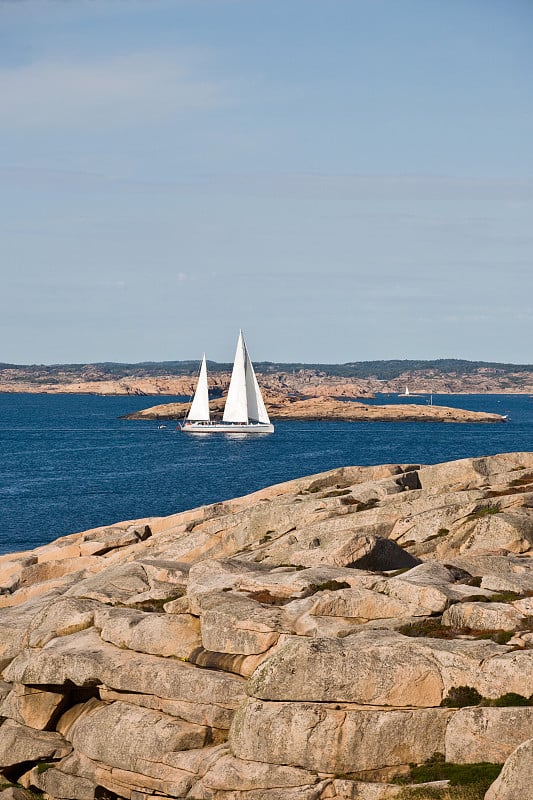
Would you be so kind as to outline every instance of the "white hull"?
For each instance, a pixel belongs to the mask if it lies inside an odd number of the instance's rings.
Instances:
[[[245,424],[217,422],[201,423],[189,422],[181,425],[181,431],[187,433],[203,434],[220,433],[243,434],[247,433],[260,434],[269,434],[274,432],[274,425],[265,423],[251,423]]]

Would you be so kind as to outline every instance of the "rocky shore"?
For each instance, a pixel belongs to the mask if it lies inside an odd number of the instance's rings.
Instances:
[[[294,398],[283,395],[270,395],[265,396],[265,403],[270,417],[273,421],[284,420],[314,420],[319,421],[336,420],[345,421],[410,422],[489,423],[504,422],[505,418],[501,415],[493,413],[471,411],[443,406],[414,404],[369,405],[357,402],[348,402],[329,397]],[[123,419],[138,420],[179,420],[184,419],[190,407],[190,403],[168,403],[153,406],[143,410],[124,415]],[[210,402],[211,413],[216,417],[222,417],[225,400],[221,398]]]
[[[348,377],[350,366],[337,365],[340,374],[335,374],[336,366],[332,365],[328,371],[319,367],[303,366],[297,369],[289,369],[279,365],[258,372],[261,389],[274,394],[297,395],[304,397],[364,398],[373,396],[377,393],[403,394],[407,385],[413,394],[485,394],[533,394],[533,371],[510,365],[505,369],[479,366],[466,372],[456,369],[445,369],[436,362],[428,362],[424,369],[397,368],[395,377],[384,378],[376,361],[376,374],[363,377]],[[198,365],[188,362],[182,374],[169,374],[164,365],[116,365],[117,370],[105,365],[0,365],[0,392],[48,393],[52,394],[85,393],[103,395],[192,395],[196,384]],[[227,391],[230,378],[229,369],[210,369],[210,387],[217,392]]]
[[[533,796],[533,453],[513,453],[428,466],[398,465],[348,467],[270,487],[252,495],[166,517],[130,521],[67,536],[32,551],[0,556],[0,788],[0,799],[23,800],[37,795],[54,800],[185,798],[189,800],[430,800],[527,800]]]

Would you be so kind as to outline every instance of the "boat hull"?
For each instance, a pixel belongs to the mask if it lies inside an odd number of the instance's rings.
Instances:
[[[215,423],[196,423],[186,423],[181,426],[181,431],[185,433],[204,434],[224,433],[227,434],[269,434],[274,432],[274,425],[265,423],[250,423],[246,424],[217,422]]]

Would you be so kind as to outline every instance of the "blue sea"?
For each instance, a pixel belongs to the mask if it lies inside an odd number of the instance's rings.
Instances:
[[[119,419],[120,415],[178,398],[106,397],[87,395],[0,394],[0,553],[36,547],[62,535],[118,521],[156,515],[166,515],[202,504],[235,497],[278,482],[344,465],[367,465],[392,462],[427,463],[512,451],[533,450],[533,400],[527,396],[497,395],[433,396],[433,403],[510,415],[507,424],[278,422],[274,436],[237,438],[229,436],[195,437],[179,433],[171,422],[161,431],[154,421],[128,421]],[[378,396],[374,402],[428,402],[427,398],[398,398],[394,396]]]

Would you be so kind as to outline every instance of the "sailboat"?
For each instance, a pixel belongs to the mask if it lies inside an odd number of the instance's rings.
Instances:
[[[207,368],[205,352],[203,356],[196,390],[191,406],[181,430],[188,433],[274,433],[274,427],[270,421],[241,329],[239,334],[230,383],[222,421],[212,421],[210,417]]]

